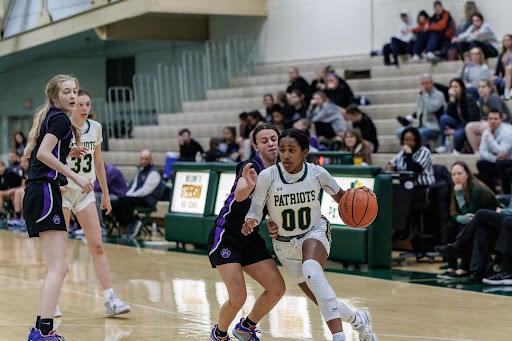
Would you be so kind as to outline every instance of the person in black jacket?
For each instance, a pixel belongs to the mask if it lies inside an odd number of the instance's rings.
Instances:
[[[361,111],[355,104],[352,104],[347,107],[346,112],[347,116],[347,120],[351,121],[353,128],[360,130],[364,140],[369,142],[372,146],[371,152],[375,153],[378,151],[379,143],[378,141],[376,128],[370,117],[366,114]]]
[[[328,73],[326,79],[326,86],[325,93],[328,98],[335,104],[343,108],[347,108],[353,101],[354,97],[353,93],[348,84],[337,75],[333,73]]]
[[[454,135],[454,150],[459,151],[461,150],[466,139],[465,130],[465,125],[469,122],[479,120],[479,110],[475,100],[471,95],[467,96],[465,85],[462,79],[458,78],[450,80],[449,97],[449,101],[446,113],[439,118],[440,125],[442,136],[442,142],[444,143],[446,137],[450,135]],[[447,152],[445,146],[436,147],[436,152],[441,153]]]
[[[502,44],[502,51],[498,58],[497,62],[494,76],[493,81],[497,88],[500,95],[503,94],[505,99],[509,99],[512,95],[512,40],[512,34],[507,34],[503,37]]]
[[[306,92],[305,104],[307,108],[309,105],[310,100],[312,99],[313,95],[316,91],[325,91],[325,77],[326,73],[325,68],[319,68],[315,70],[315,78],[312,82],[307,93]]]
[[[300,90],[303,93],[307,93],[307,92],[309,88],[309,84],[304,78],[299,75],[299,71],[296,67],[292,67],[288,70],[289,78],[289,84],[286,90],[287,93],[291,93],[294,89]]]
[[[303,93],[299,90],[295,89],[288,96],[288,106],[286,106],[284,112],[285,120],[284,124],[286,128],[291,128],[293,124],[300,119],[306,117],[307,107],[304,103],[304,97]]]
[[[195,159],[197,152],[200,152],[201,156],[204,152],[202,146],[196,141],[190,137],[190,131],[187,129],[180,130],[178,139],[180,147],[180,156],[179,161],[195,161]]]

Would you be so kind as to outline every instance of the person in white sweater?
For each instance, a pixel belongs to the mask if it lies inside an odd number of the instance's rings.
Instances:
[[[400,23],[397,30],[396,34],[391,38],[391,42],[387,44],[383,47],[383,51],[384,61],[385,65],[394,65],[398,66],[398,54],[412,54],[412,48],[413,44],[414,34],[411,30],[416,26],[412,23],[409,10],[402,10],[400,13]],[[394,55],[393,56],[393,63],[390,59],[390,54]]]
[[[477,12],[471,16],[472,24],[463,32],[456,37],[452,38],[452,43],[456,44],[456,46],[461,57],[463,53],[475,47],[481,48],[486,58],[494,57],[498,56],[497,43],[497,39],[488,22],[485,22],[482,14]]]

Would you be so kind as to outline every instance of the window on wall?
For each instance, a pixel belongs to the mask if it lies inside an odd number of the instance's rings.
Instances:
[[[106,64],[107,96],[108,99],[108,89],[113,86],[125,86],[132,87],[132,78],[135,73],[135,57],[126,57],[124,58],[117,58],[107,59]]]

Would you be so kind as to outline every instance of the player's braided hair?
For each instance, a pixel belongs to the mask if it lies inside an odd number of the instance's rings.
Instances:
[[[287,137],[295,139],[298,143],[301,148],[301,150],[309,150],[310,142],[309,136],[308,135],[305,131],[297,129],[291,128],[293,129],[288,129],[283,132],[279,137],[279,144],[281,140],[281,139]]]

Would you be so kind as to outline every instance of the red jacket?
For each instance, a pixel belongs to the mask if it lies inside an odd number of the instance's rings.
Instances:
[[[429,23],[428,31],[430,32],[434,31],[435,32],[442,32],[447,38],[451,39],[454,35],[454,31],[452,26],[453,24],[451,16],[449,11],[443,11],[441,18],[439,20],[434,16],[430,18]]]
[[[425,21],[424,23],[420,25],[413,29],[412,28],[412,32],[415,34],[418,34],[419,32],[424,31],[425,25],[429,22]]]

